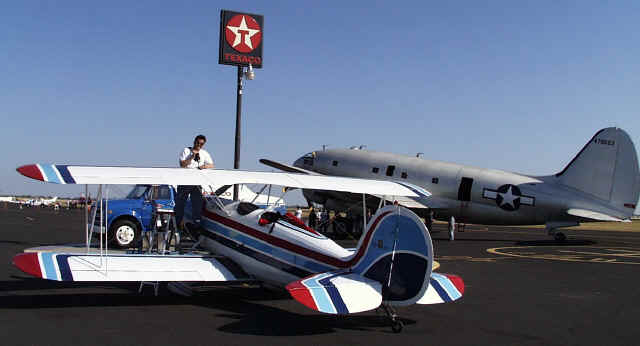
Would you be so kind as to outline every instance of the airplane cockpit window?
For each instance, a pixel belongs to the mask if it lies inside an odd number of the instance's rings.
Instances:
[[[373,167],[372,169],[372,173],[378,174],[377,173],[379,172],[379,168],[377,167]]]
[[[304,165],[313,166],[314,158],[314,157],[313,153],[309,153],[305,155],[304,155],[303,159],[303,163]]]
[[[251,203],[245,202],[240,202],[238,205],[236,211],[237,209],[238,214],[242,215],[246,215],[258,209],[259,209],[259,207]]]
[[[338,161],[334,160],[333,159],[332,166],[338,166]]]
[[[393,176],[395,168],[395,166],[393,165],[389,165],[387,168],[386,175],[389,176]]]

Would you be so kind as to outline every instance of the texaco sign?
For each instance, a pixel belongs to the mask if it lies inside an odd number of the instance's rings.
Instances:
[[[262,68],[263,26],[264,20],[262,15],[244,13],[222,10],[221,15],[220,37],[219,48],[219,63],[229,65],[248,66],[251,64],[254,68]]]

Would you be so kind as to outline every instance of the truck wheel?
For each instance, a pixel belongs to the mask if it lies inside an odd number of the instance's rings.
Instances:
[[[140,239],[140,231],[135,223],[131,221],[127,220],[117,220],[111,228],[110,237],[114,246],[121,248],[127,248],[136,246],[136,245]]]

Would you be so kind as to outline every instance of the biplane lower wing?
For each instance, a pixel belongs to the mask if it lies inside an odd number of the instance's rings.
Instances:
[[[24,272],[35,277],[56,281],[89,281],[93,282],[108,281],[115,282],[138,281],[160,281],[164,282],[183,281],[243,281],[249,279],[247,275],[226,259],[210,256],[188,255],[115,254],[104,255],[94,254],[82,254],[47,252],[26,252],[16,255],[13,259],[13,264]]]

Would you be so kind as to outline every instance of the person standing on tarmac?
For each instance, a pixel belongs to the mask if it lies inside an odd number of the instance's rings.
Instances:
[[[184,210],[187,198],[189,195],[192,205],[192,219],[196,228],[200,228],[201,216],[203,201],[201,185],[181,185],[177,187],[177,193],[174,210],[177,226],[181,228],[184,215]],[[197,135],[194,140],[193,147],[185,147],[179,156],[179,164],[181,168],[192,169],[207,169],[214,168],[213,160],[207,151],[203,149],[207,138],[203,135]]]
[[[317,220],[316,213],[313,206],[311,206],[309,211],[308,222],[308,226],[313,229],[315,230],[317,225]]]

